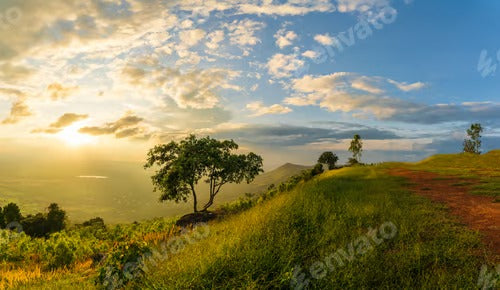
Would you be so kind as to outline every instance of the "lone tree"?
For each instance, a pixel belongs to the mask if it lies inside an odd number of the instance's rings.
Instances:
[[[201,179],[205,178],[205,182],[209,184],[209,199],[200,212],[206,212],[213,203],[222,186],[228,183],[240,183],[244,181],[250,183],[259,173],[263,172],[263,158],[253,153],[246,154],[233,154],[232,151],[238,149],[238,145],[232,140],[219,141],[208,137],[198,139],[194,134],[177,143],[172,141],[168,144],[158,145],[149,151],[147,161],[144,167],[149,168],[155,166],[159,167],[152,177],[154,191],[161,191],[160,201],[164,201],[187,202],[189,195],[193,195],[194,213],[198,213],[198,196],[196,190],[196,186]]]
[[[481,154],[480,148],[481,146],[481,134],[483,131],[481,124],[477,123],[471,125],[471,126],[467,131],[467,137],[468,138],[464,139],[463,146],[463,151],[467,153]]]
[[[348,149],[353,155],[352,161],[350,160],[351,163],[359,163],[361,158],[363,149],[362,150],[363,144],[360,136],[361,135],[355,134],[351,142],[349,149]]]
[[[332,152],[323,152],[320,156],[318,160],[318,163],[322,164],[326,164],[328,165],[328,169],[331,170],[335,168],[336,163],[338,160],[339,159],[337,155]]]

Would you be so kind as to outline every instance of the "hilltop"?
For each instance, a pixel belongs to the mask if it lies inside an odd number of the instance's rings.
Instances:
[[[163,220],[111,229],[101,233],[99,240],[93,241],[90,236],[78,243],[81,233],[61,233],[72,237],[71,244],[79,250],[68,270],[61,269],[54,272],[39,271],[35,275],[32,270],[35,266],[26,267],[19,264],[18,277],[27,277],[10,285],[30,287],[90,289],[95,287],[94,281],[117,287],[167,289],[212,288],[301,288],[308,284],[311,288],[328,289],[367,288],[475,288],[488,281],[480,274],[482,269],[492,269],[500,260],[482,232],[472,228],[442,202],[434,201],[422,193],[440,192],[441,196],[451,196],[458,191],[466,197],[475,196],[488,199],[493,208],[499,208],[492,195],[474,192],[483,188],[499,188],[500,155],[495,151],[481,156],[467,154],[439,155],[417,163],[387,163],[375,166],[357,166],[328,171],[311,179],[305,177],[290,179],[280,189],[268,192],[250,207],[191,231],[177,231],[171,221]],[[106,258],[94,263],[88,261],[94,249],[83,246],[99,245],[98,250],[107,252]],[[290,170],[298,170],[299,166],[287,164],[271,172],[275,177]],[[0,273],[12,281],[13,269]],[[43,270],[43,251],[37,250],[40,266]],[[410,176],[395,176],[394,171],[409,172]],[[420,179],[410,180],[411,176],[430,176],[428,180]],[[30,251],[25,250],[20,255],[29,261]],[[430,186],[446,186],[444,191],[435,191]],[[10,244],[11,250],[17,248],[16,244]],[[57,237],[51,243],[57,244]]]

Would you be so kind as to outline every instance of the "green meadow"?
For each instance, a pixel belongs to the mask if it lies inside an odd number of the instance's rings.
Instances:
[[[282,288],[338,289],[355,288],[410,289],[415,288],[476,289],[482,265],[491,269],[499,262],[482,242],[480,233],[470,230],[449,213],[445,205],[434,203],[409,191],[407,180],[387,174],[388,169],[401,167],[478,178],[484,182],[480,185],[497,189],[499,180],[484,177],[484,171],[493,176],[499,175],[500,151],[495,151],[480,157],[465,154],[438,156],[419,163],[389,163],[373,166],[356,166],[328,171],[309,180],[296,181],[285,190],[269,192],[255,200],[241,200],[225,206],[234,210],[204,226],[203,235],[180,231],[173,225],[174,220],[159,220],[104,229],[99,235],[85,233],[83,229],[67,230],[52,238],[57,249],[57,238],[73,239],[72,249],[80,250],[70,263],[63,267],[47,270],[44,256],[34,263],[29,255],[19,257],[22,261],[4,261],[3,285],[20,288],[56,289],[69,287],[79,289],[105,288],[154,289],[243,289]],[[97,248],[108,255],[101,263],[92,263],[91,258]],[[35,241],[25,237],[24,248],[34,247]],[[7,244],[12,249],[20,248],[20,243]],[[81,244],[85,244],[87,248],[80,251]],[[448,162],[456,159],[462,162]]]

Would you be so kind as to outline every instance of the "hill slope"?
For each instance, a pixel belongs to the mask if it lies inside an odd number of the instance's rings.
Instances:
[[[195,231],[173,236],[168,226],[140,224],[123,230],[131,238],[111,241],[107,260],[100,266],[81,266],[56,274],[43,274],[38,278],[31,278],[19,285],[51,289],[68,287],[86,289],[95,287],[94,280],[99,273],[107,285],[123,286],[122,281],[129,289],[208,289],[300,288],[307,285],[313,289],[344,289],[373,288],[395,289],[406,288],[452,288],[473,289],[478,286],[478,278],[483,265],[492,266],[499,262],[481,241],[481,234],[464,226],[444,207],[409,191],[407,180],[389,175],[387,169],[404,166],[415,168],[423,164],[390,163],[377,166],[355,167],[329,171],[306,182],[302,182],[290,191],[279,193],[247,210],[210,223],[200,232]],[[500,168],[483,166],[482,169],[498,175]],[[433,170],[455,170],[445,164],[441,168],[433,164]],[[152,249],[152,254],[140,255],[147,248]],[[118,233],[115,229],[109,239]]]

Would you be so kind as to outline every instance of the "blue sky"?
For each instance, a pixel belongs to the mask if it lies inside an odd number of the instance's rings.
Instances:
[[[432,154],[458,151],[470,122],[481,122],[484,126],[484,150],[500,147],[499,114],[500,74],[477,68],[482,54],[485,61],[491,59],[489,67],[500,63],[500,16],[500,4],[493,1],[367,0],[249,0],[221,1],[93,0],[88,2],[55,0],[40,6],[37,0],[6,0],[0,4],[0,121],[0,154],[12,154],[34,146],[37,152],[64,150],[73,154],[95,154],[117,159],[143,159],[146,149],[157,143],[178,140],[190,133],[235,139],[245,151],[255,151],[264,155],[268,168],[286,162],[313,163],[316,155],[325,150],[336,151],[345,161],[349,138],[359,132],[365,141],[365,161],[416,160]]]

